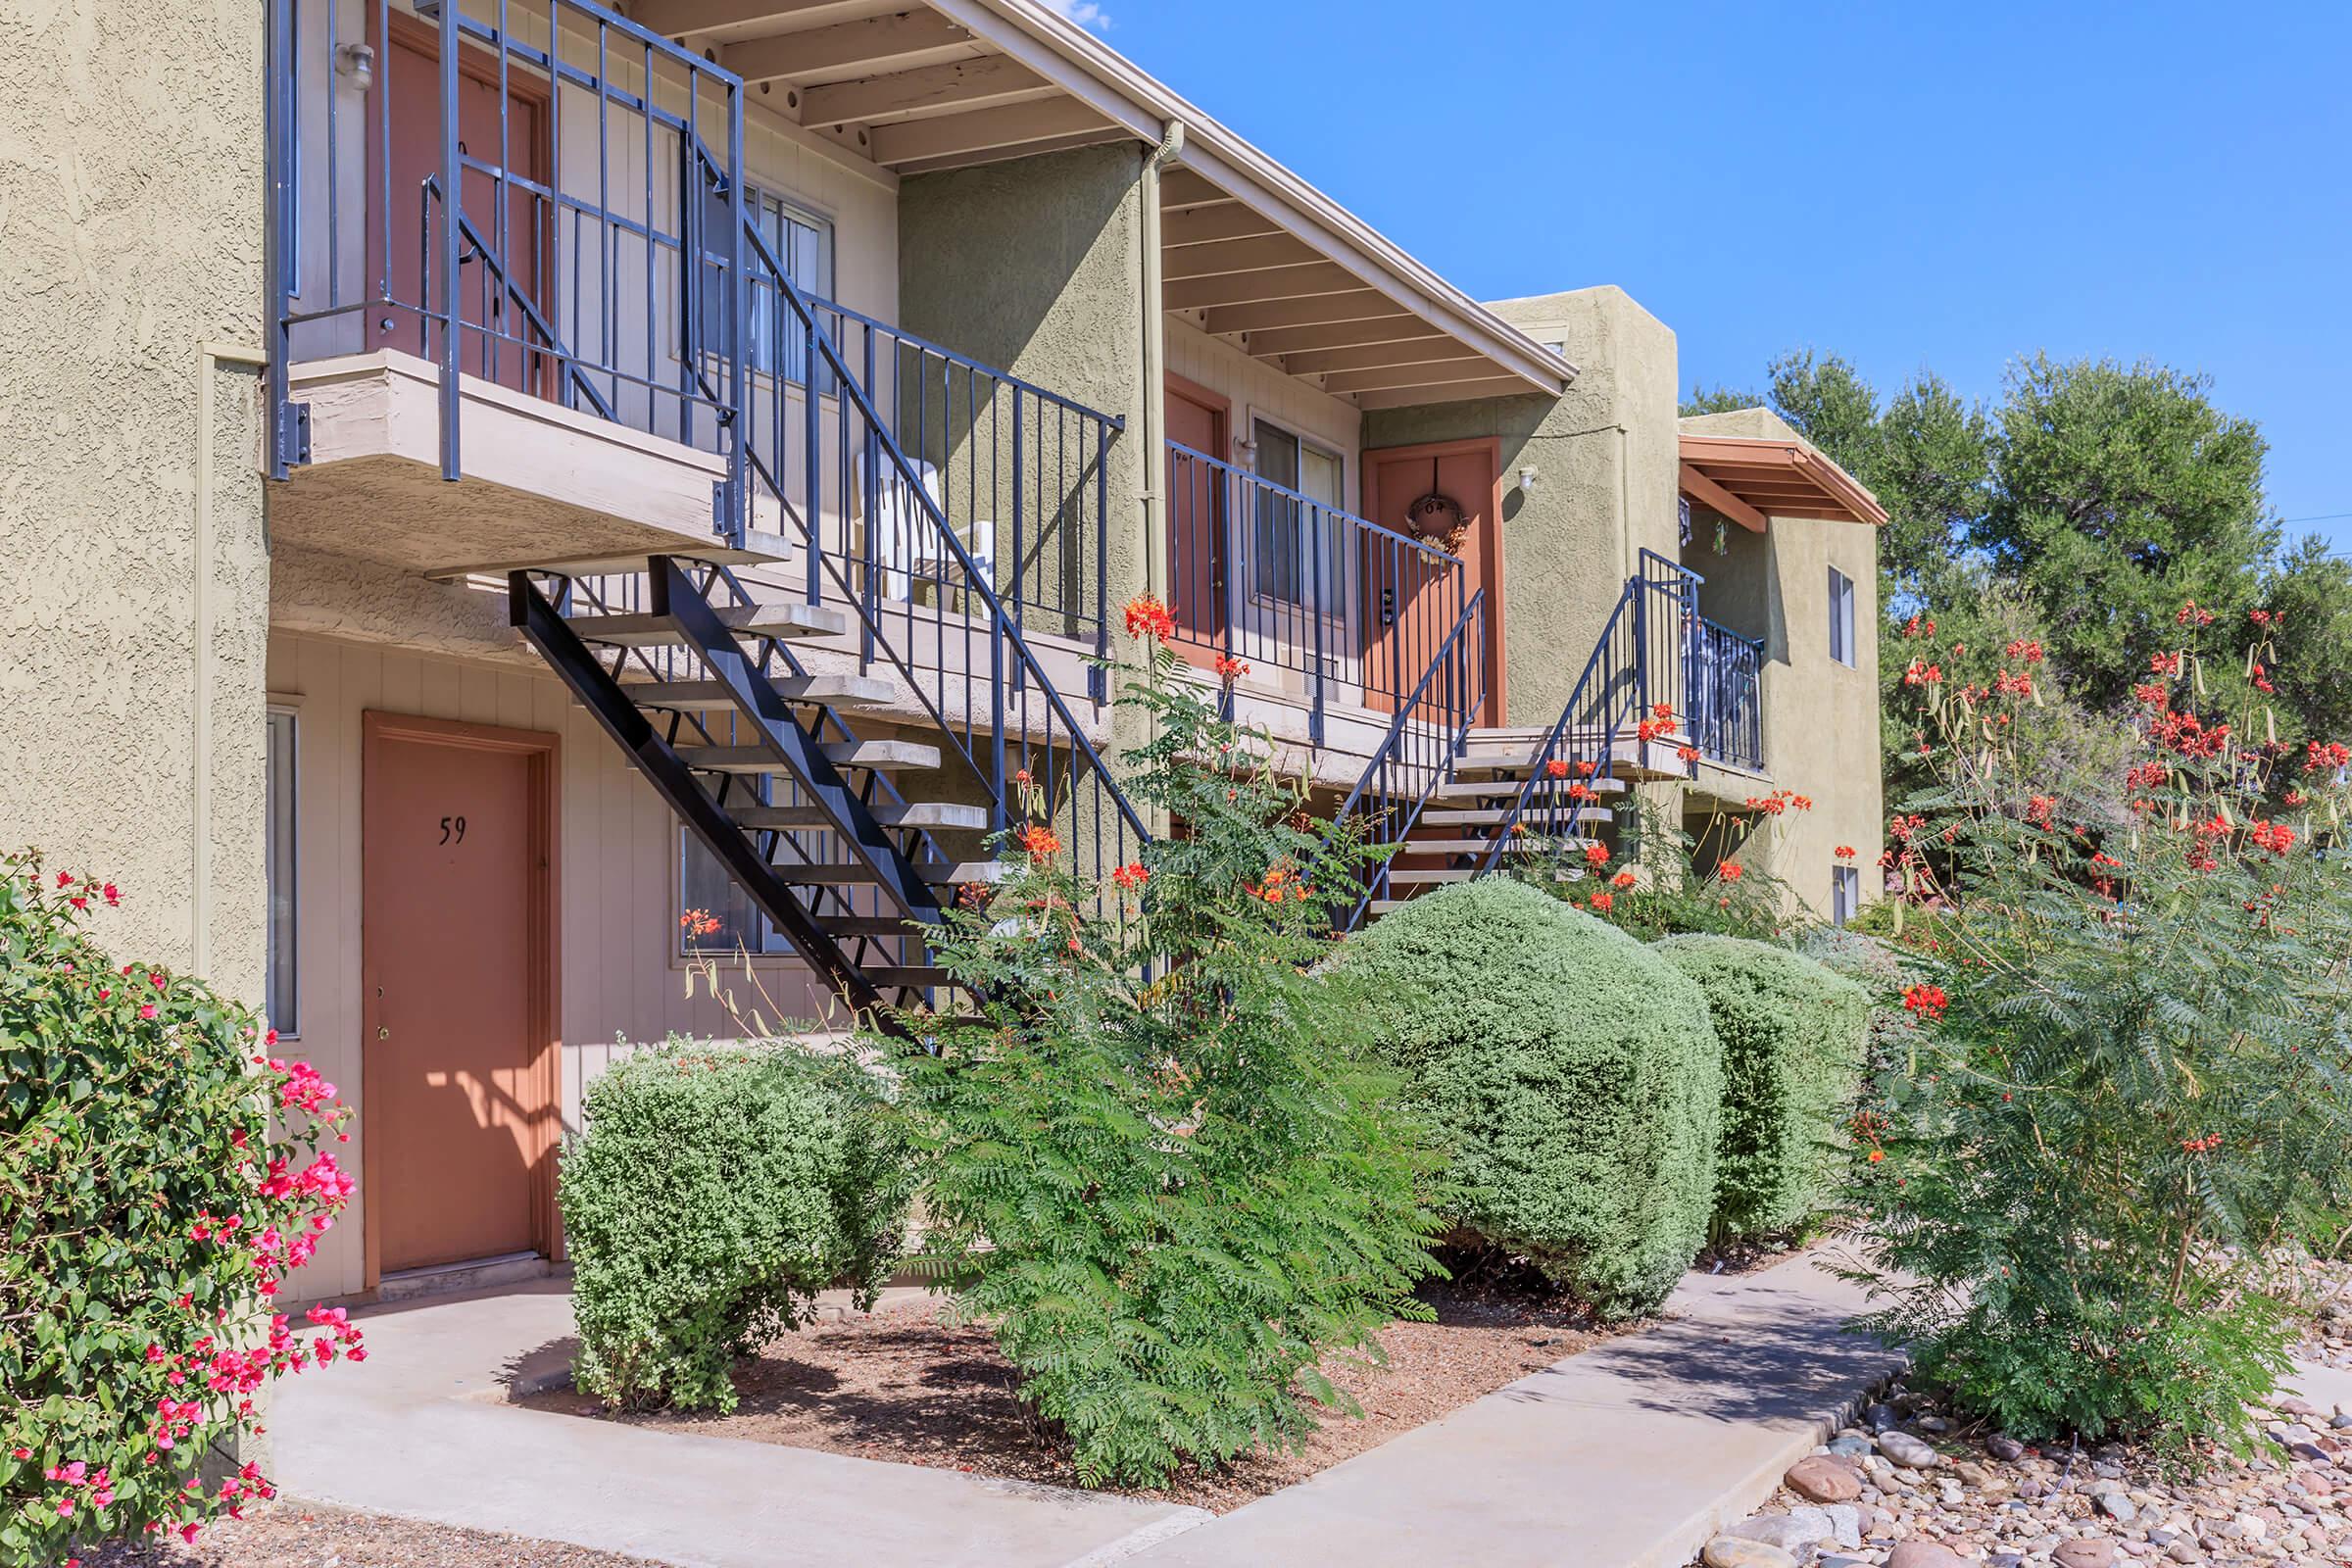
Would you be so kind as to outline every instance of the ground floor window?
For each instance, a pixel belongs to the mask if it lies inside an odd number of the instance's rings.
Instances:
[[[1860,892],[1860,874],[1858,868],[1848,865],[1840,865],[1833,867],[1833,918],[1835,924],[1841,927],[1847,925],[1858,911]]]
[[[1254,564],[1252,587],[1258,598],[1328,612],[1340,602],[1344,576],[1345,525],[1337,515],[1344,482],[1343,460],[1261,418],[1253,423],[1257,476],[1305,498],[1305,502],[1274,494],[1258,498],[1251,543]]]
[[[270,709],[266,717],[266,814],[265,864],[267,903],[266,1003],[270,1025],[284,1039],[299,1036],[297,966],[297,750],[298,720],[292,710]]]
[[[704,845],[685,829],[680,827],[679,911],[699,910],[718,921],[716,928],[689,941],[681,920],[678,937],[681,954],[690,948],[706,953],[732,952],[739,947],[754,954],[789,951],[789,942],[758,908]]]

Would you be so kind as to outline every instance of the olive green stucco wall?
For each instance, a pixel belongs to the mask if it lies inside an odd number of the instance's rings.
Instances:
[[[1884,810],[1878,672],[1877,529],[1863,524],[1773,516],[1760,536],[1731,523],[1720,530],[1726,551],[1715,555],[1716,517],[1694,508],[1692,540],[1682,559],[1707,579],[1699,594],[1702,614],[1764,642],[1762,692],[1766,766],[1772,784],[1811,796],[1813,810],[1786,813],[1741,851],[1741,859],[1768,857],[1771,867],[1817,913],[1828,915],[1837,847],[1852,846],[1865,901],[1878,897]],[[1801,441],[1796,432],[1769,411],[1755,408],[1679,421],[1684,431],[1723,436]],[[1830,658],[1829,569],[1835,566],[1855,584],[1855,660],[1850,667]]]
[[[1646,546],[1672,558],[1677,549],[1676,348],[1674,333],[1620,289],[1612,286],[1494,303],[1489,307],[1540,343],[1557,344],[1581,371],[1565,396],[1490,399],[1367,412],[1362,426],[1366,450],[1494,434],[1501,437],[1503,596],[1507,716],[1512,725],[1547,725],[1557,717],[1638,555]],[[1537,486],[1524,494],[1514,486],[1519,468],[1537,467]]]
[[[0,846],[42,845],[56,867],[101,872],[123,884],[123,908],[102,913],[96,933],[115,952],[204,966],[229,992],[259,1000],[264,961],[263,768],[267,583],[254,373],[244,368],[200,372],[200,344],[261,346],[263,290],[263,10],[248,0],[206,0],[162,6],[131,0],[13,7],[0,44],[0,522],[12,563],[0,628],[10,652],[0,670]],[[206,378],[214,399],[211,559],[196,560],[197,400]],[[200,580],[215,633],[201,662],[195,633]],[[210,872],[198,886],[198,831],[208,839]],[[205,821],[197,821],[200,768],[210,790]],[[200,681],[210,737],[200,741],[196,716]]]

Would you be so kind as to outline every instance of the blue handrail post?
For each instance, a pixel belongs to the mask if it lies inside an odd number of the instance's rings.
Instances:
[[[751,412],[746,339],[749,317],[749,274],[742,244],[747,222],[745,161],[745,111],[742,82],[730,79],[724,81],[729,109],[729,229],[725,253],[729,283],[726,354],[729,369],[729,407],[719,417],[727,433],[729,515],[725,523],[729,543],[741,548],[750,528],[751,496],[747,478]],[[696,81],[690,76],[688,89],[693,90]]]
[[[1096,664],[1089,672],[1090,695],[1099,706],[1109,698],[1108,655],[1109,643],[1107,486],[1108,447],[1116,429],[1097,426],[1096,500],[1097,515],[1094,546],[1097,569],[1096,600]]]
[[[1325,608],[1331,596],[1323,546],[1328,532],[1314,507],[1308,507],[1306,514],[1311,526],[1299,552],[1311,564],[1313,590],[1305,612],[1313,631],[1312,683],[1312,704],[1309,721],[1310,746],[1318,749],[1324,744],[1326,715],[1326,660],[1324,646]]]
[[[446,2],[439,7],[438,58],[442,217],[440,308],[442,317],[439,400],[442,478],[457,482],[462,472],[460,432],[463,308],[460,275],[464,162],[459,131],[459,109],[461,51],[460,5]],[[392,63],[386,60],[381,66],[389,72]]]
[[[290,317],[292,292],[290,227],[294,203],[292,187],[293,148],[300,127],[292,123],[291,0],[271,0],[268,23],[270,81],[265,103],[270,167],[267,192],[266,240],[270,311],[266,343],[268,474],[272,479],[286,479],[289,469],[287,418],[289,401]]]

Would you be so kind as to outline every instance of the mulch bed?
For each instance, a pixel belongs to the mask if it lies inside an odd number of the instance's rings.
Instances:
[[[223,1520],[204,1531],[195,1543],[112,1544],[81,1553],[82,1568],[665,1568],[650,1559],[616,1555],[563,1544],[524,1539],[286,1499],[255,1509],[245,1521]]]
[[[1040,1432],[1014,1395],[1015,1376],[984,1328],[942,1323],[940,1303],[927,1300],[812,1325],[783,1338],[735,1374],[741,1402],[735,1413],[608,1412],[593,1398],[567,1389],[521,1398],[531,1408],[699,1435],[749,1440],[1064,1486],[1077,1485],[1067,1452]],[[1396,1322],[1380,1334],[1387,1364],[1335,1355],[1323,1369],[1365,1407],[1360,1420],[1333,1412],[1300,1453],[1260,1452],[1215,1474],[1182,1473],[1166,1489],[1134,1494],[1226,1512],[1431,1421],[1619,1331],[1595,1325],[1582,1308],[1473,1283],[1425,1291],[1439,1317],[1435,1323]]]

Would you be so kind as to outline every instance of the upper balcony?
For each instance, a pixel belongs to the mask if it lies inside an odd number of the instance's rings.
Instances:
[[[1106,457],[1124,421],[890,324],[898,290],[896,170],[980,153],[931,113],[971,107],[953,82],[863,107],[897,141],[875,150],[866,127],[803,128],[804,96],[847,109],[862,74],[971,52],[870,6],[831,4],[834,25],[769,50],[749,81],[732,46],[685,45],[587,0],[391,4],[368,0],[271,0],[272,390],[273,528],[281,542],[431,574],[620,559],[667,549],[765,567],[778,592],[937,611],[955,595],[947,556],[966,555],[1020,617],[1090,643],[1101,637]],[[916,514],[936,514],[957,544],[935,542]]]

